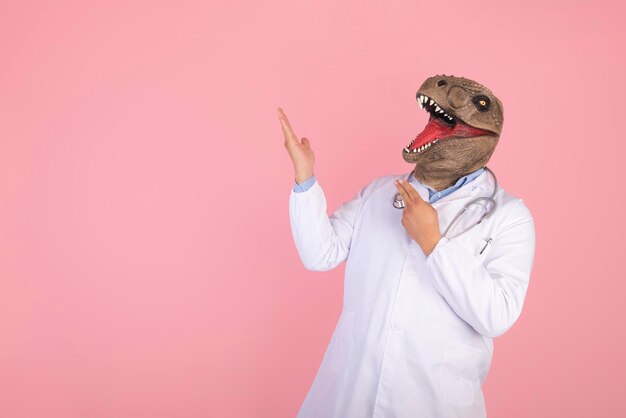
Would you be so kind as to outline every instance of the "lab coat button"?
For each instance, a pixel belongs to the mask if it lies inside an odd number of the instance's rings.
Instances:
[[[415,271],[415,266],[411,265],[407,265],[409,266],[406,266],[406,271],[410,273],[416,272]]]
[[[391,329],[395,331],[396,330],[400,330],[403,328],[401,327],[397,324],[398,323],[392,322],[391,325]]]

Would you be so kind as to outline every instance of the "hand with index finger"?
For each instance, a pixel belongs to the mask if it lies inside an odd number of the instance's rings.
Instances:
[[[410,235],[420,246],[426,255],[430,254],[438,242],[441,238],[438,215],[437,210],[428,202],[426,202],[412,185],[404,180],[397,180],[395,185],[405,201],[402,218],[402,224]]]
[[[315,156],[311,146],[310,141],[305,137],[300,141],[294,132],[289,121],[282,108],[278,107],[278,114],[284,137],[284,145],[293,163],[295,171],[295,180],[300,183],[314,175],[314,171]]]

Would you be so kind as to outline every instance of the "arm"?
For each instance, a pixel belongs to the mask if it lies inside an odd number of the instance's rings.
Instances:
[[[314,181],[310,188],[303,192],[297,192],[292,188],[289,203],[290,223],[295,244],[305,268],[314,271],[325,271],[333,269],[346,259],[348,255],[355,221],[358,209],[364,197],[365,187],[352,199],[344,203],[329,217],[327,213],[327,204],[324,193],[318,181]]]
[[[303,137],[300,141],[295,134],[284,112],[279,108],[279,117],[285,140],[284,144],[294,164],[296,180],[291,192],[289,204],[290,221],[295,244],[305,267],[310,270],[321,271],[329,270],[335,267],[347,258],[357,211],[363,197],[364,187],[354,199],[345,203],[329,218],[326,212],[326,201],[323,191],[313,175],[314,155],[308,138]]]
[[[484,261],[476,254],[458,241],[442,237],[426,259],[427,267],[431,274],[433,285],[458,315],[482,335],[493,338],[505,333],[520,316],[528,285],[534,259],[535,245],[534,221],[530,212],[520,200],[510,218],[514,220],[495,235]]]

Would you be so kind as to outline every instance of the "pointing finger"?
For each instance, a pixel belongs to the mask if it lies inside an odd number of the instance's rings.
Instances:
[[[413,202],[424,202],[424,200],[411,183],[406,181],[402,180],[402,184]]]
[[[405,189],[401,184],[402,180],[395,180],[395,185],[397,189],[401,195],[405,203],[405,205],[408,205],[412,203],[409,195]]]

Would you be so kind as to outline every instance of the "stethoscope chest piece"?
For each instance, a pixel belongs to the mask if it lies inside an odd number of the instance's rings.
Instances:
[[[405,207],[405,204],[403,199],[400,193],[396,193],[394,196],[393,202],[393,206],[396,208],[401,209]]]

